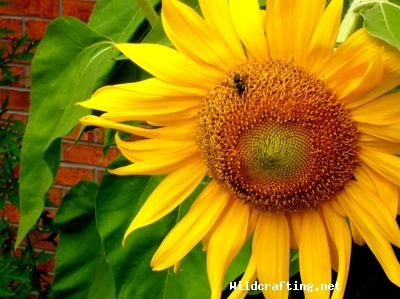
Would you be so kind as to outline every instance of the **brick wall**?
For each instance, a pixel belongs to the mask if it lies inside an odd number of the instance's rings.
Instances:
[[[96,0],[8,0],[12,5],[0,6],[0,27],[7,27],[16,33],[7,35],[5,40],[0,41],[0,44],[7,44],[27,33],[30,41],[42,38],[50,21],[61,16],[72,16],[86,22],[89,18]],[[105,160],[101,161],[103,136],[100,128],[92,132],[85,133],[78,144],[73,146],[74,141],[78,133],[78,129],[63,139],[63,149],[61,165],[57,176],[49,192],[50,198],[57,206],[70,187],[82,179],[100,180],[106,165],[119,154],[118,150],[111,148]],[[24,79],[8,87],[0,87],[0,101],[4,100],[9,95],[9,109],[14,118],[22,120],[26,123],[29,119],[30,89],[30,63],[12,65],[14,73],[24,76]],[[17,226],[19,217],[18,209],[8,203],[4,212],[7,219]],[[46,250],[54,254],[55,248],[50,243],[37,240],[32,240],[37,249]],[[54,260],[51,260],[46,270],[53,272]],[[47,209],[53,217],[58,207]]]

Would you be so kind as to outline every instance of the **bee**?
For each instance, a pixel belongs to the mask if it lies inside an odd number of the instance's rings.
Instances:
[[[235,74],[233,78],[233,83],[234,87],[239,95],[242,95],[245,90],[246,89],[241,76],[240,74]]]

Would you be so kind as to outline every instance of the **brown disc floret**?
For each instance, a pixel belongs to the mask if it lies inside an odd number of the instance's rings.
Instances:
[[[322,203],[334,198],[351,178],[358,161],[357,131],[348,112],[325,83],[303,69],[290,62],[269,60],[262,62],[251,62],[239,67],[234,71],[227,73],[218,86],[211,90],[205,98],[198,116],[196,140],[210,174],[221,186],[258,210],[272,212],[295,212],[300,210],[316,208]]]

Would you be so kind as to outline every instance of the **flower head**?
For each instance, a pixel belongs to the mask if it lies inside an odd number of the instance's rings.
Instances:
[[[83,106],[105,111],[101,117],[89,116],[82,118],[82,123],[118,129],[148,138],[138,142],[125,142],[116,135],[117,147],[134,164],[109,171],[119,175],[168,175],[153,192],[127,230],[125,238],[134,230],[152,223],[170,212],[184,200],[208,174],[212,179],[196,200],[188,213],[167,236],[153,257],[152,266],[155,271],[176,265],[201,240],[207,253],[207,267],[213,298],[219,298],[224,275],[230,263],[248,238],[253,235],[251,259],[242,280],[273,284],[289,280],[289,249],[299,249],[300,271],[303,283],[331,283],[331,268],[338,272],[337,282],[342,286],[333,292],[333,298],[343,298],[349,266],[352,239],[359,244],[368,244],[391,281],[400,286],[400,266],[390,245],[400,246],[400,233],[395,218],[399,210],[400,163],[400,116],[399,93],[384,94],[400,84],[400,53],[383,42],[370,36],[361,28],[334,50],[343,5],[342,0],[332,0],[325,10],[325,1],[268,1],[266,11],[260,10],[257,0],[199,0],[203,17],[177,0],[164,0],[162,14],[163,26],[175,49],[153,44],[117,44],[117,48],[137,64],[156,77],[144,81],[101,88]],[[129,120],[142,120],[160,128],[146,129],[130,126],[120,123]],[[263,290],[267,298],[288,298],[288,289],[279,291]],[[305,298],[329,298],[328,291],[308,292]],[[236,290],[230,298],[243,298],[246,291]]]

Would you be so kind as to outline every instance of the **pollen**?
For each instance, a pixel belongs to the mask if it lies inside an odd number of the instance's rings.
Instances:
[[[259,211],[274,213],[282,212],[289,213],[313,209],[335,197],[352,177],[353,172],[359,162],[357,141],[358,133],[348,112],[324,82],[295,64],[278,60],[269,60],[262,62],[249,62],[226,74],[216,87],[209,91],[203,102],[197,117],[196,141],[211,176],[222,187]]]

